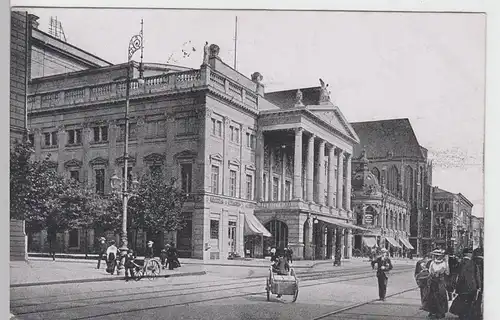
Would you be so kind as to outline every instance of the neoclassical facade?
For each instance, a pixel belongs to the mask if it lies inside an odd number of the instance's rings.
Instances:
[[[365,253],[373,247],[383,247],[387,249],[394,255],[401,255],[415,248],[409,243],[410,227],[410,207],[408,203],[389,192],[386,183],[386,171],[382,171],[378,177],[369,169],[369,161],[366,156],[366,152],[362,152],[361,157],[354,162],[357,168],[353,175],[353,196],[352,200],[353,206],[353,214],[357,225],[369,230],[368,232],[356,233],[354,240],[354,248],[361,253]]]
[[[139,176],[152,170],[161,170],[167,178],[176,177],[180,186],[189,195],[182,212],[187,226],[182,230],[155,238],[145,233],[130,236],[139,239],[139,245],[152,238],[160,248],[167,241],[175,241],[182,256],[204,259],[224,259],[233,254],[259,256],[265,255],[270,247],[291,247],[297,259],[325,259],[337,255],[350,258],[352,250],[352,229],[364,229],[354,225],[351,210],[351,165],[353,150],[359,139],[338,108],[331,103],[325,86],[269,93],[265,94],[261,75],[255,72],[249,79],[224,63],[218,55],[219,46],[211,45],[200,69],[188,69],[169,65],[145,64],[142,82],[134,68],[130,94],[130,167],[132,174]],[[110,193],[110,178],[113,173],[121,174],[123,167],[125,84],[126,64],[34,79],[30,87],[29,106],[29,121],[36,157],[44,157],[49,154],[61,173],[90,185],[98,192]],[[82,232],[78,230],[70,230],[59,237],[64,251],[84,251],[102,231]]]

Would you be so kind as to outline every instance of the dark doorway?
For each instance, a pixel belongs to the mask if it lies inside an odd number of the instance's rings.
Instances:
[[[265,228],[271,232],[272,238],[265,238],[265,248],[270,247],[274,247],[277,249],[281,249],[285,248],[288,244],[288,227],[285,223],[278,220],[272,220],[265,224]]]
[[[188,219],[184,220],[185,225],[182,230],[177,231],[177,249],[180,257],[183,258],[190,258],[192,255],[192,221],[191,219]]]

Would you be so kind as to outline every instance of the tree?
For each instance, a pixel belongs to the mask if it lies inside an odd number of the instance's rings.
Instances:
[[[140,229],[148,231],[154,234],[164,231],[173,231],[182,229],[184,225],[182,217],[182,208],[186,199],[186,194],[174,184],[176,179],[166,180],[162,174],[157,174],[151,175],[149,174],[142,177],[138,192],[136,196],[130,199],[129,204],[129,210],[131,218],[131,224],[136,230]]]

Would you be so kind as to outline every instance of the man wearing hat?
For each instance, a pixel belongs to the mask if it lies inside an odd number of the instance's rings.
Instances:
[[[388,278],[388,274],[393,268],[392,262],[388,256],[388,250],[382,247],[381,252],[381,256],[371,262],[372,268],[377,264],[377,276],[378,280],[379,296],[380,300],[384,301],[385,299],[387,288]]]
[[[153,246],[154,242],[152,241],[148,241],[147,244],[146,254],[146,258],[154,258],[154,253]]]
[[[478,292],[481,288],[481,281],[479,269],[475,262],[472,259],[472,251],[467,248],[463,250],[463,258],[460,264],[456,284],[456,292],[459,296],[454,300],[450,310],[450,312],[456,315],[461,319],[472,319],[473,306],[477,298]]]
[[[106,260],[105,256],[107,248],[106,243],[106,238],[102,237],[100,237],[99,240],[99,250],[98,252],[99,254],[97,266],[97,269],[100,269],[101,260],[107,261]]]
[[[454,255],[454,251],[452,247],[449,247],[446,252],[448,256],[448,263],[450,274],[445,277],[446,284],[446,288],[448,293],[448,300],[451,301],[453,297],[452,293],[454,292],[455,288],[456,279],[458,272],[459,262],[458,258]]]

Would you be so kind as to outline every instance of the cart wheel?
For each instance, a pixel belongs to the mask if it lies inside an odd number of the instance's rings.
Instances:
[[[299,290],[298,281],[296,285],[296,290],[295,290],[292,302],[294,302],[292,303],[296,302],[298,296]]]
[[[146,265],[145,270],[145,276],[147,276],[149,280],[152,280],[156,278],[160,275],[161,267],[158,261],[156,260],[150,259]]]
[[[144,275],[144,273],[142,269],[139,269],[141,270],[135,272],[135,275],[134,280],[137,281],[141,280]]]
[[[267,297],[267,301],[270,301],[270,287],[269,278],[267,278],[266,281],[266,287]]]

